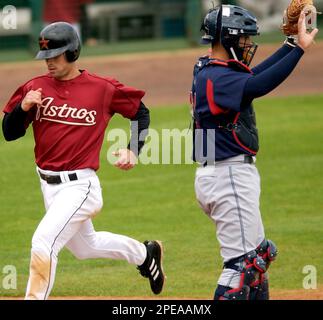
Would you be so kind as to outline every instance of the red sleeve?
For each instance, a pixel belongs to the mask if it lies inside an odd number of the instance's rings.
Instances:
[[[12,96],[6,105],[3,110],[4,113],[10,113],[15,108],[17,104],[21,103],[25,95],[24,89],[24,85],[20,87],[19,87],[16,91]]]
[[[108,80],[113,84],[114,88],[115,88],[110,107],[110,111],[113,113],[117,113],[121,114],[124,118],[132,119],[136,114],[140,105],[141,100],[145,94],[145,92],[131,87],[126,86],[113,79]]]
[[[17,104],[21,103],[28,91],[32,90],[32,84],[31,86],[30,82],[19,87],[9,100],[3,110],[4,113],[9,113],[13,111],[13,110],[17,105]],[[28,125],[32,122],[33,118],[34,118],[35,112],[34,108],[32,108],[28,113],[25,126],[27,130]]]

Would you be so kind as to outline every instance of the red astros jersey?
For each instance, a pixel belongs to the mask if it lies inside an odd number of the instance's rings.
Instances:
[[[48,75],[36,77],[20,87],[13,95],[4,109],[4,113],[10,113],[23,99],[28,91],[42,88],[42,105],[36,105],[29,111],[25,127],[32,123],[34,134],[36,164],[42,169],[56,171],[67,171],[86,168],[91,168],[95,170],[99,169],[99,156],[104,137],[105,130],[111,117],[114,113],[118,113],[129,119],[133,118],[137,112],[145,92],[134,88],[128,87],[111,78],[103,78],[83,71],[80,75],[72,80],[60,81]]]

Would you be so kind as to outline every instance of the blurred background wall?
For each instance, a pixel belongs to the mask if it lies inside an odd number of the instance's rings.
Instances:
[[[23,48],[32,48],[37,42],[38,35],[43,26],[54,21],[66,21],[74,24],[81,36],[83,43],[93,46],[103,43],[112,43],[142,39],[157,39],[186,38],[192,47],[197,45],[200,35],[199,29],[204,14],[211,8],[222,1],[216,0],[118,0],[35,0],[0,0],[0,49]],[[222,3],[227,3],[241,5],[253,11],[259,19],[261,32],[269,32],[273,30],[278,30],[281,23],[282,13],[290,0],[235,0],[227,1],[223,0]],[[5,21],[10,13],[10,6],[8,14],[8,5],[13,7],[16,11],[17,21],[16,28],[6,28]],[[316,5],[323,11],[323,0],[315,0]]]

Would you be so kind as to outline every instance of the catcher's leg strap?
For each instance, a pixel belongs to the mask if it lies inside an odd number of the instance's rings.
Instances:
[[[269,289],[268,274],[266,273],[259,275],[259,278],[250,288],[249,300],[269,300]]]
[[[237,258],[232,259],[224,264],[224,268],[232,269],[237,271],[241,273],[240,284],[240,288],[244,285],[250,286],[256,279],[256,274],[259,273],[261,274],[267,272],[267,266],[265,260],[261,256],[257,254],[256,250],[252,250],[247,254]]]
[[[215,292],[214,299],[215,300],[249,300],[250,287],[246,286],[241,287],[243,288],[238,288],[232,289],[231,287],[220,285],[218,285]]]

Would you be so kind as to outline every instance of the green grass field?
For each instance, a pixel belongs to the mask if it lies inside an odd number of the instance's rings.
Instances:
[[[272,289],[301,289],[304,276],[302,272],[304,265],[316,266],[318,286],[323,284],[322,232],[323,228],[323,149],[322,145],[323,135],[323,96],[298,98],[273,98],[261,99],[255,103],[261,144],[261,149],[256,163],[262,178],[261,209],[267,236],[275,241],[279,248],[279,257],[270,270]],[[106,163],[105,159],[108,146],[105,142],[101,155],[101,167],[98,173],[102,184],[105,203],[102,213],[94,219],[95,229],[128,235],[142,241],[155,238],[163,241],[166,250],[164,264],[168,279],[161,297],[211,298],[221,269],[221,261],[213,225],[199,208],[195,200],[193,185],[196,165],[140,165],[130,172],[123,172]],[[27,280],[31,238],[44,212],[41,195],[33,161],[33,140],[30,131],[27,136],[16,142],[6,143],[1,136],[0,145],[1,188],[0,194],[0,296],[23,296]],[[148,281],[140,276],[136,268],[122,261],[102,260],[78,261],[65,249],[60,253],[56,280],[52,296],[151,296]],[[163,128],[187,129],[190,119],[187,105],[151,109],[152,127],[159,130]],[[5,290],[2,286],[3,275],[2,270],[5,265],[16,265],[18,275],[17,290]],[[129,128],[128,121],[115,116],[109,128]]]

